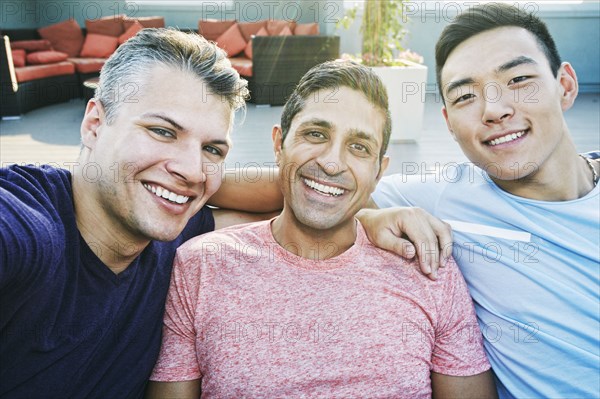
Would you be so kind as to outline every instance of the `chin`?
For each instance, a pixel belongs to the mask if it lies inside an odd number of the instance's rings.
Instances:
[[[160,241],[171,241],[177,238],[181,233],[186,225],[180,226],[171,226],[160,228],[154,227],[142,230],[141,233],[147,238],[151,240]]]

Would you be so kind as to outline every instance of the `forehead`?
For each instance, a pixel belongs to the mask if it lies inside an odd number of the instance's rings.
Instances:
[[[224,136],[228,135],[233,115],[233,111],[226,100],[211,92],[203,80],[191,72],[172,67],[161,65],[155,65],[147,72],[137,75],[136,81],[120,83],[120,102],[124,109],[128,109],[132,114],[141,114],[158,113],[165,114],[182,125],[185,129],[190,130],[204,125],[216,129],[213,134]]]
[[[480,33],[466,40],[460,44],[451,52],[442,69],[441,78],[443,84],[467,77],[473,78],[479,75],[494,73],[499,66],[518,57],[523,56],[533,59],[539,66],[547,66],[550,71],[549,63],[535,36],[525,29],[518,27],[502,27]]]
[[[371,135],[381,142],[383,137],[383,130],[385,122],[385,118],[383,112],[370,103],[366,96],[362,92],[343,86],[338,88],[324,89],[311,94],[305,101],[302,111],[295,115],[292,121],[291,128],[292,131],[299,127],[300,125],[309,121],[317,119],[326,122],[335,128],[336,131],[344,132],[349,135],[351,130],[359,130]]]

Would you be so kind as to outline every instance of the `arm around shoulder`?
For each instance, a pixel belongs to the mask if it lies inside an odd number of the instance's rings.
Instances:
[[[267,213],[281,210],[283,207],[283,196],[279,187],[279,174],[278,169],[270,168],[261,168],[248,167],[225,171],[223,181],[219,190],[207,201],[210,205],[222,208],[255,213]]]
[[[199,379],[188,381],[166,382],[149,381],[146,391],[145,399],[196,399],[200,397],[201,389],[201,383]]]
[[[494,399],[498,398],[492,371],[491,369],[482,373],[471,376],[452,376],[431,372],[432,392],[433,399]]]

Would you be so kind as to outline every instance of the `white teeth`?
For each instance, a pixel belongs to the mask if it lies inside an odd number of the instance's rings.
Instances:
[[[519,138],[525,134],[525,131],[521,131],[517,133],[508,134],[504,136],[495,139],[488,142],[491,146],[493,146],[504,143],[512,141],[518,138]]]
[[[149,191],[160,197],[179,204],[183,204],[190,200],[188,196],[179,195],[159,186],[155,187],[148,184],[144,183],[144,187]]]
[[[327,194],[334,196],[338,196],[342,195],[345,191],[345,190],[338,188],[324,185],[308,179],[304,179],[305,184],[313,189],[322,193]]]

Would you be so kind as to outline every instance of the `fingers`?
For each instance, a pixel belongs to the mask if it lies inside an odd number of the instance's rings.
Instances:
[[[438,243],[440,247],[440,261],[439,266],[444,267],[449,262],[452,257],[453,245],[453,239],[451,226],[447,223],[442,221],[438,221],[442,224],[436,229],[436,233],[438,238]]]
[[[397,211],[399,230],[405,234],[415,247],[419,261],[421,271],[433,280],[437,279],[439,267],[444,267],[448,260],[452,255],[452,232],[449,225],[419,208],[409,208]]]
[[[366,231],[370,241],[380,248],[393,252],[408,259],[412,259],[417,254],[420,269],[423,273],[433,280],[437,279],[438,268],[444,266],[452,256],[452,232],[449,225],[419,208],[390,208],[383,210],[368,210],[364,209],[357,215]],[[403,234],[409,240],[402,238]]]

